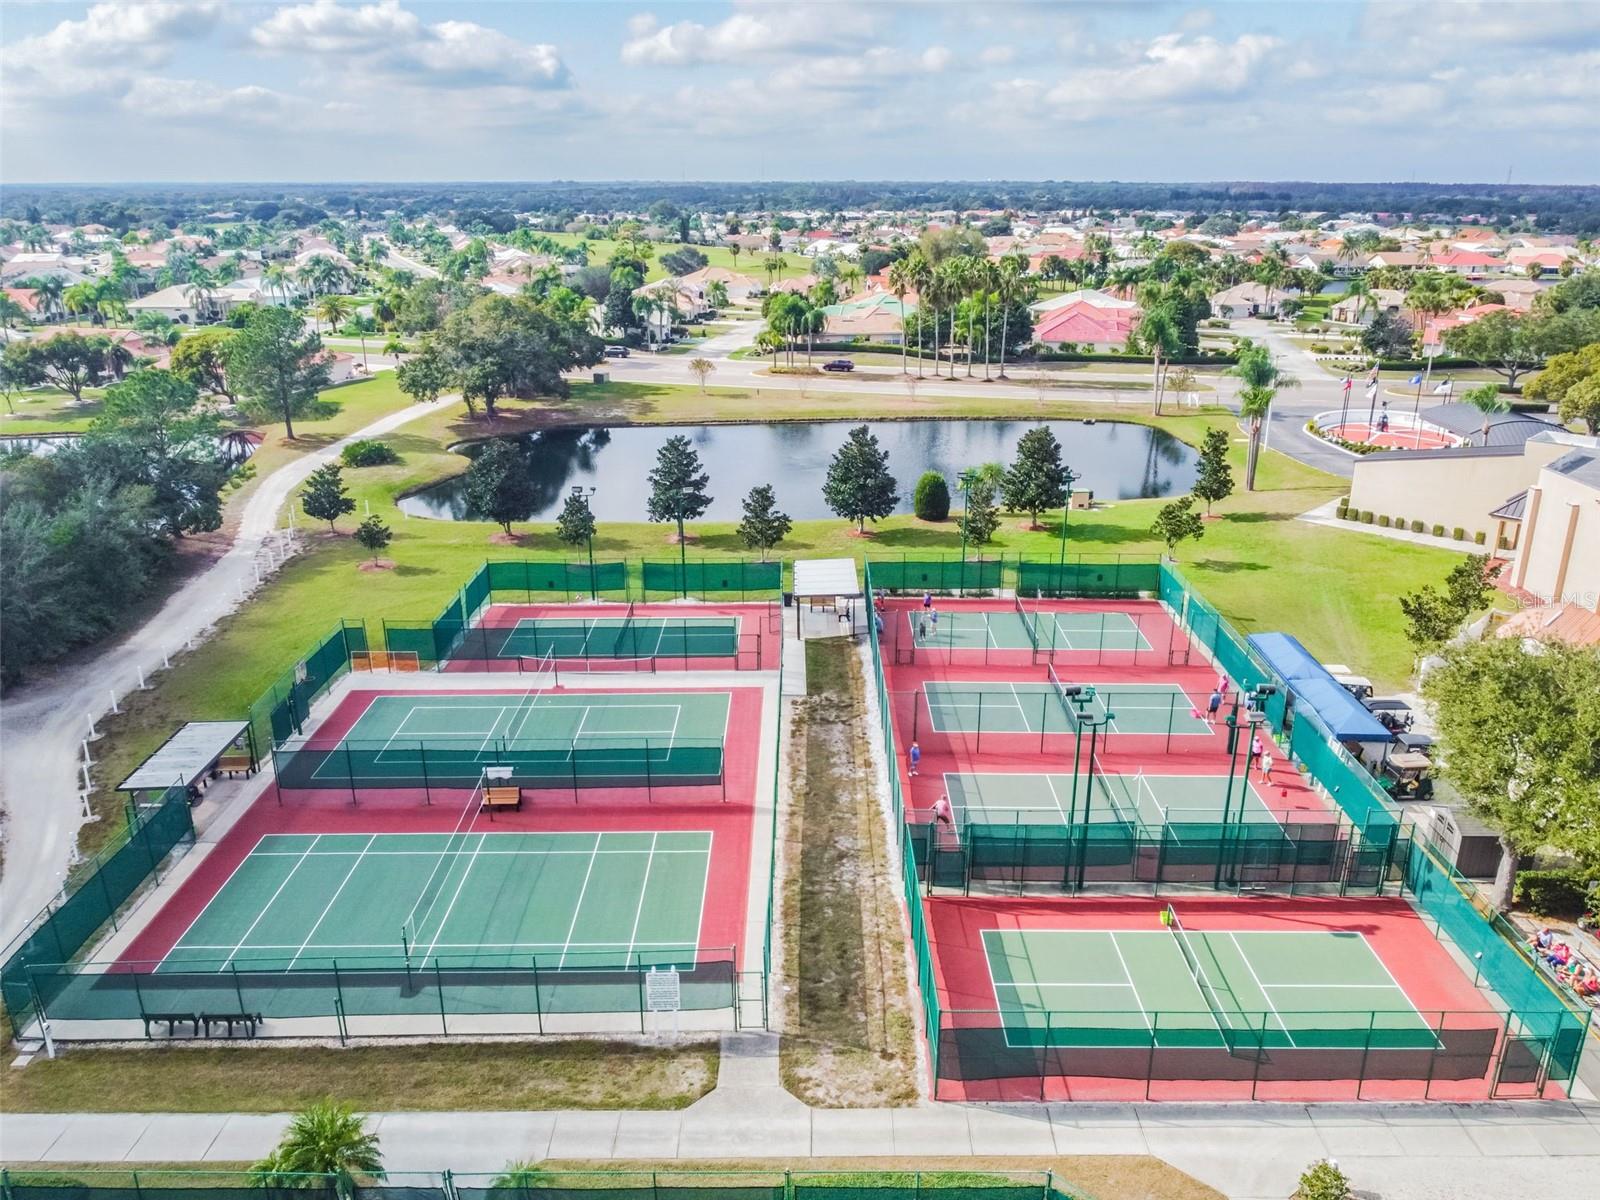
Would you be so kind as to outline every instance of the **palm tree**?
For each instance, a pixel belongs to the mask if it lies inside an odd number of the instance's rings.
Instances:
[[[96,290],[93,284],[86,281],[66,288],[61,295],[62,305],[66,312],[74,316],[95,312],[96,298]],[[95,324],[100,323],[97,312],[91,321]]]
[[[1487,445],[1491,427],[1491,417],[1510,410],[1510,403],[1500,392],[1498,383],[1487,383],[1464,394],[1463,401],[1473,406],[1483,415],[1483,422],[1481,430],[1484,445]]]
[[[277,294],[283,301],[287,302],[289,291],[289,271],[283,264],[274,263],[267,266],[263,272],[263,284],[269,295]]]
[[[733,270],[737,271],[739,257],[742,252],[742,246],[736,242],[730,242],[727,248],[733,263]]]
[[[1001,260],[996,277],[997,297],[1002,309],[1002,334],[998,378],[1006,379],[1005,362],[1009,338],[1009,310],[1022,293],[1025,283],[1027,260],[1020,255],[1009,255]]]
[[[838,277],[845,290],[846,295],[853,295],[864,277],[863,271],[860,265],[855,263],[846,263],[838,270]]]
[[[915,286],[909,259],[902,259],[892,263],[887,274],[890,288],[899,303],[902,323],[902,374],[908,374],[908,338],[905,327],[905,306],[904,297]]]
[[[1153,362],[1153,391],[1154,413],[1160,416],[1165,378],[1162,361],[1163,351],[1169,351],[1179,344],[1179,331],[1171,303],[1164,300],[1158,303],[1146,303],[1138,328],[1138,341],[1151,351]]]
[[[1242,419],[1246,422],[1249,440],[1246,469],[1246,490],[1254,490],[1262,434],[1272,401],[1279,389],[1299,386],[1299,380],[1279,369],[1266,346],[1245,344],[1240,350],[1237,363],[1227,372],[1241,379],[1244,384],[1240,394]]]
[[[924,318],[924,308],[931,314],[934,310],[934,299],[929,293],[933,285],[933,268],[927,258],[919,249],[911,253],[906,260],[906,277],[912,289],[919,294],[919,330]],[[924,378],[923,361],[919,338],[919,361],[918,378]],[[937,330],[935,325],[935,343]]]
[[[41,314],[48,316],[61,313],[64,307],[62,298],[66,288],[64,280],[56,275],[27,279],[22,286],[34,293],[36,306]]]
[[[215,280],[211,272],[203,266],[195,265],[190,272],[185,291],[185,298],[196,311],[197,320],[202,319],[209,314],[211,301],[216,288]]]
[[[332,1176],[339,1196],[348,1198],[355,1193],[357,1174],[382,1178],[384,1172],[378,1136],[366,1130],[366,1118],[356,1115],[351,1107],[330,1099],[312,1104],[293,1117],[279,1144],[268,1157],[255,1164],[251,1174],[265,1184],[287,1174]]]
[[[1270,307],[1274,293],[1282,288],[1289,276],[1289,270],[1281,257],[1281,248],[1278,255],[1268,254],[1257,264],[1252,274],[1255,281],[1263,286],[1265,291],[1266,305]]]
[[[27,312],[20,303],[7,294],[0,292],[0,328],[9,329],[13,322],[25,318]]]
[[[714,280],[706,287],[706,300],[714,308],[719,310],[724,309],[729,305],[730,301],[727,285],[722,280]]]
[[[331,294],[323,297],[318,301],[313,310],[314,318],[325,323],[331,333],[351,315],[352,307],[350,299],[336,294]]]

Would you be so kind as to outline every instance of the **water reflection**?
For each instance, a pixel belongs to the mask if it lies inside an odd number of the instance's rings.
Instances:
[[[644,521],[646,478],[662,442],[679,433],[689,437],[711,477],[709,520],[738,520],[743,497],[757,484],[773,484],[781,507],[797,520],[832,517],[820,494],[828,463],[845,438],[851,422],[780,422],[769,424],[674,426],[563,427],[513,437],[534,485],[536,500],[527,520],[553,520],[573,484],[596,487],[591,503],[598,521]],[[1131,423],[1047,421],[1063,445],[1064,460],[1080,478],[1077,487],[1090,489],[1102,500],[1165,496],[1188,491],[1196,475],[1196,451],[1165,431]],[[951,480],[964,468],[988,462],[1010,463],[1020,437],[1035,424],[1027,421],[928,420],[867,423],[888,454],[901,498],[899,511],[910,512],[912,489],[923,470],[937,470]],[[451,519],[479,519],[467,506],[463,477],[455,477],[403,499],[399,505],[412,515]],[[473,456],[477,447],[468,444],[462,452]]]

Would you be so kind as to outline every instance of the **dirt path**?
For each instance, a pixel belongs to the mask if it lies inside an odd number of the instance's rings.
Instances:
[[[259,566],[278,553],[278,513],[293,491],[317,468],[336,458],[349,441],[380,436],[460,399],[453,396],[396,411],[332,444],[302,456],[262,478],[244,505],[231,546],[213,564],[189,578],[148,620],[118,641],[33,685],[21,688],[0,708],[0,799],[5,811],[5,858],[0,880],[0,945],[6,944],[56,893],[71,861],[82,816],[80,800],[82,743],[91,720],[108,710],[112,694],[123,695],[161,668],[166,655],[179,650],[232,610],[260,583]]]

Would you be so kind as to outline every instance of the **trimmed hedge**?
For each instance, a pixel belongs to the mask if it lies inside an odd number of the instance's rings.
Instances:
[[[1380,527],[1387,528],[1391,526],[1391,518],[1386,514],[1378,515],[1377,523]]]
[[[929,470],[920,477],[915,487],[913,497],[914,513],[917,518],[927,521],[943,521],[949,518],[951,499],[947,481],[939,472]]]
[[[1432,536],[1444,538],[1445,534],[1445,529],[1443,525],[1435,523],[1432,527]]]
[[[1541,870],[1526,870],[1518,874],[1514,890],[1514,900],[1517,906],[1537,915],[1575,917],[1583,912],[1586,901],[1586,893],[1591,880],[1587,872],[1576,867]]]
[[[354,468],[377,466],[389,464],[399,461],[399,455],[388,445],[379,441],[367,439],[352,442],[343,448],[340,458],[344,466]]]
[[[1465,530],[1461,527],[1453,527],[1452,538],[1457,541],[1461,541],[1465,539]]]

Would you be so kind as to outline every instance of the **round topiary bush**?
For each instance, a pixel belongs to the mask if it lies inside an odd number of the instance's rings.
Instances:
[[[344,466],[354,468],[368,467],[389,464],[398,461],[398,456],[394,450],[385,443],[373,440],[358,440],[347,445],[341,453],[341,459]]]
[[[949,518],[951,499],[947,482],[940,473],[931,470],[924,473],[917,482],[913,493],[914,512],[917,518],[926,521],[943,521]]]

